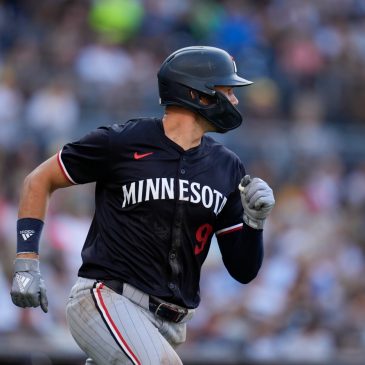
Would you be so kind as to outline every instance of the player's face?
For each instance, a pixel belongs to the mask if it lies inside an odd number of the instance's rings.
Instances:
[[[234,105],[236,105],[239,103],[237,97],[235,96],[233,87],[225,86],[216,86],[214,89],[220,92],[225,95],[230,102]],[[190,94],[192,99],[200,98],[199,99],[199,103],[202,105],[206,106],[211,104],[215,102],[214,99],[209,99],[209,97],[207,96],[200,95],[196,92],[192,90],[191,89]]]
[[[238,105],[238,100],[234,93],[234,89],[232,87],[226,86],[217,86],[216,85],[215,90],[219,91],[225,95],[230,102],[234,105]]]

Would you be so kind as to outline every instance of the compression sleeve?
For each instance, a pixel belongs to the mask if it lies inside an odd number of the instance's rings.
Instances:
[[[242,283],[247,283],[254,279],[258,273],[262,264],[264,252],[263,245],[263,231],[254,229],[243,223],[242,229],[229,232],[230,233],[217,235],[217,239],[222,256],[223,262],[228,271],[233,278]]]

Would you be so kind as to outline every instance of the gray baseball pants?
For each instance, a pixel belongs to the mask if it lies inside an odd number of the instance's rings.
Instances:
[[[148,295],[127,284],[123,288],[123,295],[118,294],[103,284],[92,279],[79,278],[71,290],[70,296],[66,308],[66,315],[71,334],[79,346],[88,356],[86,365],[120,365],[124,364],[143,365],[181,365],[182,363],[174,348],[185,341],[186,335],[186,323],[192,316],[195,311],[191,310],[185,319],[179,323],[169,322],[148,311]]]

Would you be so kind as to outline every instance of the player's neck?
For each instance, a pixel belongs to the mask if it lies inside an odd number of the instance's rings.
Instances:
[[[200,145],[202,137],[207,130],[205,123],[194,113],[186,109],[178,107],[170,107],[166,109],[163,119],[163,124],[165,135],[185,150],[187,150]]]

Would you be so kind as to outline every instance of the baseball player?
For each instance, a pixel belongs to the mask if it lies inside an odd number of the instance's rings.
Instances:
[[[158,74],[160,101],[166,108],[162,118],[133,119],[124,123],[98,128],[77,141],[65,145],[60,152],[43,163],[27,176],[22,189],[17,226],[17,251],[11,295],[14,304],[21,307],[40,307],[47,313],[46,289],[39,268],[39,243],[48,200],[54,190],[77,184],[96,182],[95,199],[95,212],[82,252],[82,263],[77,280],[71,291],[66,310],[70,330],[76,342],[88,357],[86,364],[182,364],[174,348],[186,338],[186,324],[200,303],[199,283],[202,264],[207,256],[212,236],[216,235],[224,264],[232,277],[242,283],[248,283],[257,275],[263,259],[263,226],[274,204],[273,190],[261,179],[248,176],[240,159],[232,152],[205,133],[212,132],[224,133],[240,126],[242,118],[236,106],[238,102],[233,89],[252,83],[238,75],[234,59],[225,51],[214,47],[194,46],[181,49],[170,55],[162,64]]]

